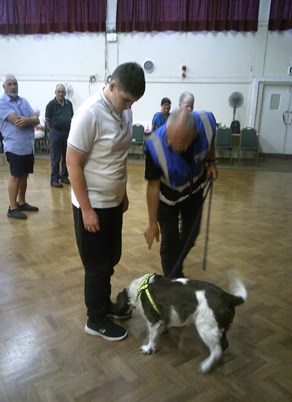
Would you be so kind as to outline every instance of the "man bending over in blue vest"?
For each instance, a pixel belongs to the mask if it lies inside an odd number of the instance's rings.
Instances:
[[[190,113],[184,108],[180,108],[171,113],[166,124],[157,129],[145,142],[146,155],[145,176],[147,183],[146,195],[149,219],[149,225],[144,234],[148,247],[151,248],[154,239],[159,242],[159,234],[161,233],[160,255],[163,272],[165,276],[178,277],[183,277],[183,261],[194,244],[199,232],[202,213],[203,191],[210,177],[216,180],[218,175],[215,158],[215,144],[216,122],[212,113],[205,111],[194,111]],[[184,252],[181,265],[174,269],[178,260]],[[197,224],[194,231],[195,221]],[[187,241],[189,246],[185,247]]]

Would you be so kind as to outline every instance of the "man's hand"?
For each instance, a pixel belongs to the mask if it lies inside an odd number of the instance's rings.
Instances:
[[[212,162],[208,164],[207,169],[207,176],[209,179],[212,175],[213,180],[216,180],[218,177],[218,172],[217,167],[215,163],[216,162]]]
[[[123,200],[123,213],[127,211],[129,207],[129,200],[127,194],[126,192]]]
[[[16,123],[14,123],[17,128],[24,128],[27,126],[27,122],[26,119],[28,118],[21,116],[17,116],[17,118],[15,122]]]
[[[152,227],[148,227],[144,233],[144,236],[148,245],[148,249],[152,249],[151,248],[154,238],[158,243],[159,241],[159,237],[160,231],[158,226],[156,223],[156,225]]]
[[[39,121],[39,119],[35,116],[27,117],[21,116],[17,116],[15,120],[14,121],[15,126],[18,128],[23,128],[31,126],[35,126]]]
[[[95,211],[92,209],[85,212],[83,210],[82,213],[83,221],[85,229],[90,232],[95,233],[98,231],[100,231],[100,227],[99,218]]]

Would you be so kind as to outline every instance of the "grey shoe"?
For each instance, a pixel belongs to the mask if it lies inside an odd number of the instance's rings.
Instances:
[[[19,208],[13,209],[11,211],[10,206],[7,213],[7,215],[8,217],[20,220],[26,220],[27,218],[27,216],[18,209]]]
[[[56,181],[51,181],[50,185],[53,187],[58,188],[62,188],[63,186],[60,182]]]
[[[61,183],[65,184],[70,185],[70,179],[69,181],[68,177],[62,177],[60,180]]]

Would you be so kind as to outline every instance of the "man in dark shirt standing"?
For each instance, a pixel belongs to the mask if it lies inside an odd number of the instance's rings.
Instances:
[[[50,130],[50,144],[51,166],[51,186],[58,188],[64,187],[62,184],[70,184],[66,163],[67,140],[73,115],[73,107],[71,102],[65,98],[66,90],[63,84],[57,84],[55,91],[55,98],[48,103],[46,107],[45,119],[47,128]],[[61,170],[59,169],[61,164]]]

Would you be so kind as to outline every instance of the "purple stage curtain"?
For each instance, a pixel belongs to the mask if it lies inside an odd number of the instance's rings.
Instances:
[[[104,32],[106,24],[106,0],[0,0],[0,34],[6,35],[11,34],[45,34],[51,32],[59,33],[62,32]]]
[[[136,31],[145,32],[170,30],[177,31],[225,31],[229,30],[240,31],[257,31],[258,23],[259,0],[118,0],[117,7],[117,32],[127,32]]]
[[[292,29],[292,0],[271,0],[271,5],[270,12],[268,29],[271,31],[279,30],[280,31]]]

